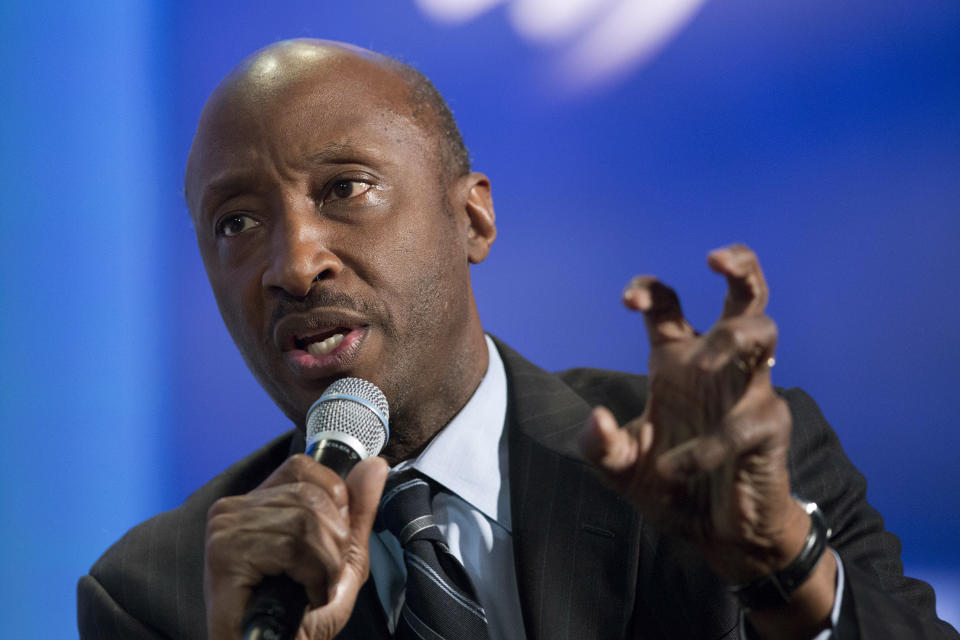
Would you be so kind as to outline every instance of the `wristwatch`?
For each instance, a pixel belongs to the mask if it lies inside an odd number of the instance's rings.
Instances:
[[[767,609],[787,605],[794,591],[810,577],[827,547],[832,532],[817,504],[794,497],[803,509],[810,515],[811,526],[800,552],[787,567],[746,584],[732,587],[731,590],[746,609],[755,610]]]

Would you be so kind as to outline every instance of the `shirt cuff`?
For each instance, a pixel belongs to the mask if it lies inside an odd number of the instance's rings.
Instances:
[[[839,556],[832,548],[828,548],[829,552],[833,554],[837,564],[837,570],[836,593],[830,617],[831,626],[818,634],[810,640],[831,640],[839,621],[845,584],[845,580],[843,564]],[[741,607],[739,615],[739,632],[738,636],[739,640],[755,640],[757,635],[749,629],[745,619],[744,611]]]

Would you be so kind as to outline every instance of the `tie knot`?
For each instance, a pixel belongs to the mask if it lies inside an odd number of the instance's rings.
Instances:
[[[381,501],[376,525],[379,530],[388,529],[404,547],[410,542],[416,539],[443,540],[433,521],[431,503],[433,488],[426,478],[414,469],[408,469],[395,474],[387,481]]]

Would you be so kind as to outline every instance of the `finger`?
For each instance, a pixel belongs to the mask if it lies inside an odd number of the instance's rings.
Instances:
[[[729,318],[741,315],[758,315],[764,312],[769,296],[769,291],[764,275],[754,252],[744,245],[732,245],[708,253],[707,261],[710,268],[726,277],[728,284],[728,290],[723,309],[722,318]]]
[[[223,521],[232,528],[239,530],[252,530],[279,534],[298,533],[304,536],[312,535],[315,522],[343,541],[344,546],[350,534],[347,513],[336,504],[325,490],[308,483],[295,483],[267,489],[259,489],[246,495],[229,497],[217,501],[208,512],[208,523],[214,522],[222,516]]]
[[[316,602],[325,598],[326,589],[341,573],[344,553],[351,541],[347,520],[329,500],[303,497],[304,493],[324,494],[323,490],[308,484],[296,484],[276,489],[288,495],[258,504],[254,501],[247,504],[235,503],[238,508],[213,510],[207,524],[207,565],[217,573],[242,577],[241,584],[248,587],[257,584],[263,576],[286,573],[313,592],[311,600]]]
[[[294,531],[279,532],[243,529],[230,533],[230,544],[234,557],[241,552],[245,557],[249,574],[258,576],[249,586],[254,586],[267,576],[285,574],[305,587],[312,603],[317,606],[326,602],[328,587],[340,577],[345,560],[345,549],[340,547],[339,538],[323,527],[310,526],[311,534],[306,536]]]
[[[345,551],[344,569],[339,579],[331,587],[329,594],[330,602],[337,608],[346,607],[346,611],[350,610],[357,593],[367,578],[369,567],[369,536],[375,520],[387,475],[388,465],[384,459],[376,456],[362,461],[355,466],[346,479],[350,502],[350,519],[351,543]]]
[[[270,488],[299,482],[308,483],[324,489],[339,508],[345,509],[348,502],[348,494],[347,487],[335,472],[304,454],[296,454],[286,460],[258,486],[258,489]]]
[[[210,637],[239,637],[241,619],[252,592],[266,577],[287,574],[293,580],[303,585],[313,605],[324,603],[330,585],[342,572],[343,558],[338,539],[328,529],[318,526],[306,509],[258,508],[240,513],[222,513],[209,520],[206,539],[204,587]],[[265,516],[273,521],[284,520],[287,525],[278,527],[279,531],[258,529],[255,524]]]
[[[293,535],[322,545],[329,550],[326,555],[332,557],[344,549],[350,541],[349,515],[335,503],[324,489],[308,483],[294,483],[266,489],[259,489],[245,495],[226,498],[217,501],[208,512],[208,537],[212,531],[223,530],[237,532],[251,531],[267,537]],[[246,554],[241,558],[234,557],[230,551],[225,558],[225,567],[240,560],[256,564],[258,554]],[[270,573],[265,565],[257,565],[262,573]]]
[[[624,304],[629,308],[643,312],[650,344],[655,345],[670,341],[693,337],[696,333],[684,317],[677,294],[670,288],[651,276],[637,276],[630,281],[623,293]]]
[[[358,463],[346,478],[346,485],[349,492],[350,508],[350,528],[354,538],[366,541],[375,520],[388,471],[388,465],[382,457],[374,456]]]
[[[652,444],[652,428],[648,425],[641,425],[636,430],[619,427],[615,418],[609,410],[601,406],[594,408],[584,425],[579,436],[579,444],[581,452],[585,458],[606,473],[613,476],[634,468]]]
[[[769,367],[776,344],[777,335],[776,324],[767,316],[742,316],[729,320],[721,321],[697,342],[694,350],[685,361],[689,375],[687,393],[674,400],[669,394],[661,393],[660,397],[669,401],[665,406],[669,408],[680,402],[692,402],[702,409],[703,424],[695,431],[699,436],[707,428],[715,426],[754,386],[771,392]],[[681,404],[676,409],[681,416],[688,413]]]

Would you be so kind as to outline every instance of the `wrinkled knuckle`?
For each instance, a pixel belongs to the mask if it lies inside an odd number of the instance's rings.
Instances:
[[[294,478],[301,479],[308,476],[312,465],[316,464],[313,460],[304,454],[297,454],[290,457],[285,463]]]
[[[238,496],[228,496],[219,499],[210,506],[207,511],[207,519],[208,523],[218,516],[233,512],[237,507],[239,500]]]
[[[325,512],[330,509],[330,499],[326,492],[319,488],[307,482],[298,482],[294,488],[294,493],[297,503],[305,514],[309,514],[313,518],[317,517],[317,514]]]
[[[734,346],[734,350],[738,353],[750,353],[752,356],[757,350],[757,344],[755,338],[748,332],[743,329],[738,329],[732,332],[731,340]]]
[[[348,492],[345,484],[341,482],[334,484],[327,489],[334,502],[338,505],[343,505],[348,503]]]
[[[690,366],[692,367],[694,374],[700,377],[706,376],[715,372],[717,367],[713,358],[709,358],[706,353],[699,353],[690,360]]]
[[[205,540],[205,554],[208,564],[218,566],[222,560],[232,555],[230,552],[232,536],[229,530],[220,528],[212,530],[208,528]]]
[[[753,345],[753,341],[746,328],[739,324],[729,323],[721,327],[721,331],[725,345],[729,345],[735,353],[743,353],[752,349]]]
[[[314,524],[314,520],[312,512],[303,509],[299,509],[290,516],[287,527],[288,532],[296,538],[301,539],[310,535],[315,528]]]
[[[322,508],[324,501],[322,491],[312,484],[308,482],[296,482],[291,485],[291,491],[295,498],[298,504],[311,510]]]
[[[709,338],[709,346],[715,350],[724,350],[738,346],[736,342],[736,330],[732,322],[728,320],[724,320],[717,323],[711,331]]]
[[[722,437],[723,443],[728,453],[736,455],[742,453],[748,449],[752,440],[752,437],[748,429],[745,425],[741,424],[732,428],[726,429]]]
[[[234,519],[230,513],[223,512],[209,515],[208,515],[206,528],[208,536],[227,530],[232,526]]]

